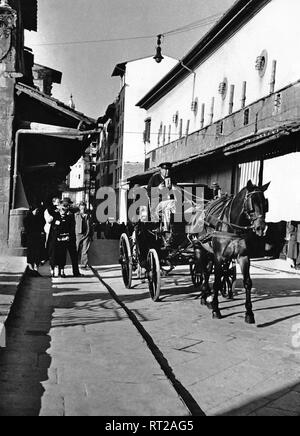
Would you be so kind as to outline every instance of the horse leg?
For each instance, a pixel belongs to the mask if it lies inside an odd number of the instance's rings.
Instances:
[[[205,285],[204,283],[206,290],[206,304],[208,308],[208,309],[212,310],[213,309],[212,304],[213,299],[213,295],[210,288],[209,283],[210,276],[212,275],[214,265],[214,261],[207,256],[207,262],[205,272]]]
[[[212,310],[212,314],[214,319],[222,319],[221,310],[220,312],[219,305],[219,301],[218,299],[219,291],[221,288],[222,267],[222,263],[221,261],[216,259],[215,262],[215,279],[213,287],[213,291]]]
[[[209,297],[210,293],[209,280],[211,273],[211,271],[208,264],[208,258],[207,253],[203,250],[205,249],[199,249],[198,252],[198,267],[199,267],[202,274],[203,280],[203,282],[201,286],[201,305],[207,305],[207,298]]]
[[[197,247],[194,251],[194,261],[196,270],[196,274],[200,274],[201,272],[202,277],[205,277],[205,268],[203,262],[203,254],[202,249]],[[200,289],[200,299],[201,305],[206,305],[206,300],[204,291],[203,287],[203,283],[202,282]]]
[[[252,308],[251,292],[252,288],[252,281],[250,275],[250,262],[249,257],[244,256],[239,258],[239,264],[243,275],[244,285],[246,292],[246,301],[245,305],[246,311],[245,318],[245,322],[249,324],[255,324],[255,319],[254,314]]]

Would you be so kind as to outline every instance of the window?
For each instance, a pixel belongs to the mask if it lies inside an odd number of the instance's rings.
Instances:
[[[179,138],[182,138],[183,134],[183,119],[180,119],[179,128]]]
[[[151,139],[151,118],[147,118],[145,121],[145,127],[144,138],[144,142],[150,143]]]
[[[168,136],[168,143],[172,142],[171,141],[171,125],[169,125]]]
[[[224,125],[222,120],[221,122],[217,123],[216,128],[216,137],[218,137],[222,135],[224,131]]]
[[[282,94],[280,93],[276,93],[274,99],[274,109],[273,113],[276,114],[280,113],[282,108]]]
[[[152,162],[155,163],[156,161],[156,150],[153,150],[152,153]]]
[[[166,141],[166,126],[164,126],[163,129],[163,145],[165,145]]]
[[[244,126],[248,125],[249,124],[250,110],[248,107],[244,112]]]
[[[161,138],[163,130],[163,124],[161,123],[159,128],[158,135],[158,146],[162,145],[161,144]]]
[[[109,186],[113,184],[113,173],[111,173],[110,175],[109,173],[108,180],[108,184]]]

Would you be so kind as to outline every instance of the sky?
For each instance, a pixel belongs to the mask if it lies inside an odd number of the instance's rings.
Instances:
[[[67,104],[72,93],[77,110],[95,118],[103,115],[108,105],[115,100],[120,89],[120,78],[110,77],[116,64],[133,59],[154,55],[156,50],[156,36],[217,14],[223,14],[236,0],[43,0],[38,0],[38,32],[26,32],[25,42],[28,47],[32,48],[35,55],[35,62],[63,72],[62,84],[53,86],[53,96]],[[167,35],[163,38],[162,53],[180,60],[212,26],[212,24],[174,35]],[[84,42],[112,39],[123,39],[125,38],[138,38],[120,41]],[[150,37],[141,40],[143,36]]]

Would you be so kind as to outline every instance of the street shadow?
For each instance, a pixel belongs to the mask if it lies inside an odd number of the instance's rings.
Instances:
[[[46,282],[45,279],[26,277],[19,288],[6,323],[7,348],[0,349],[0,416],[39,416],[44,390],[42,383],[48,380],[48,370],[51,364],[51,358],[47,352],[50,346],[51,339],[49,335],[53,310],[52,305],[52,298],[51,281]]]
[[[15,272],[11,273],[13,272],[5,272],[1,271],[0,275],[0,279],[1,281],[2,277],[17,276],[16,277],[21,275],[21,272],[20,274]]]
[[[19,284],[22,274],[11,273],[7,272],[1,272],[0,277],[0,295],[10,295],[14,296],[16,292],[16,290]]]
[[[252,300],[254,312],[274,311],[286,308],[295,308],[300,307],[300,283],[299,279],[292,277],[288,279],[284,279],[272,277],[268,278],[254,280],[255,289],[252,294]],[[226,311],[233,309],[232,313],[223,315],[223,319],[229,318],[235,316],[244,314],[244,311],[235,311],[240,307],[244,308],[245,302],[245,292],[240,288],[238,292],[238,297],[231,301],[225,300],[220,300],[220,305],[222,309],[226,309]],[[259,328],[266,328],[288,320],[299,317],[300,313],[294,313],[285,317],[276,318],[273,320],[256,326]],[[271,301],[282,300],[282,303],[275,305],[267,305],[264,307],[254,307],[258,303]],[[299,298],[299,303],[288,304],[290,298]],[[235,303],[240,301],[242,303],[235,304]],[[239,282],[240,286],[243,282]]]
[[[63,283],[59,283],[59,287],[53,289],[53,304],[55,311],[52,324],[53,328],[58,328],[80,326],[84,326],[96,324],[100,324],[110,322],[119,322],[127,318],[127,316],[123,309],[116,303],[108,292],[99,291],[89,292],[83,289],[66,286],[70,284],[65,282],[65,288]],[[77,285],[81,285],[79,281]]]
[[[288,385],[277,391],[270,392],[262,396],[258,396],[251,401],[243,404],[238,407],[230,409],[216,416],[257,416],[300,416],[300,403],[294,400],[300,396],[300,384],[295,384],[293,385]]]
[[[177,288],[166,289],[162,289],[161,294],[160,301],[162,302],[168,300],[171,302],[177,302],[187,300],[196,300],[200,298],[200,292],[196,290],[195,290],[194,286],[181,286]],[[175,298],[177,297],[182,297],[180,298]]]

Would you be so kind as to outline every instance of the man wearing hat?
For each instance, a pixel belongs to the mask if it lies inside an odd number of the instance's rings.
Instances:
[[[170,174],[172,166],[172,163],[168,162],[164,162],[159,165],[159,171],[152,175],[147,186],[147,190],[150,206],[151,215],[151,219],[154,220],[155,218],[155,211],[158,205],[162,200],[162,196],[159,191],[162,191],[166,189],[172,189],[172,184]]]
[[[76,242],[75,223],[75,219],[74,214],[71,210],[71,207],[73,203],[69,197],[64,197],[61,203],[64,207],[68,209],[67,216],[68,214],[71,218],[72,222],[72,230],[70,234],[70,238],[67,247],[71,260],[73,272],[73,276],[76,277],[80,277],[82,276],[79,270],[78,259],[77,249]]]
[[[159,165],[160,171],[153,174],[149,181],[147,188],[148,196],[150,200],[151,198],[151,189],[153,188],[157,188],[162,189],[166,187],[171,189],[171,181],[170,174],[172,166],[172,163],[168,162],[164,162]]]
[[[170,213],[175,213],[176,209],[173,188],[174,190],[174,185],[171,178],[171,174],[172,163],[168,162],[164,162],[159,165],[160,171],[154,174],[149,181],[147,188],[150,206],[151,220],[156,221],[161,214],[163,219],[165,229],[169,228],[170,220]],[[168,199],[162,198],[170,191],[170,195],[168,195]]]

